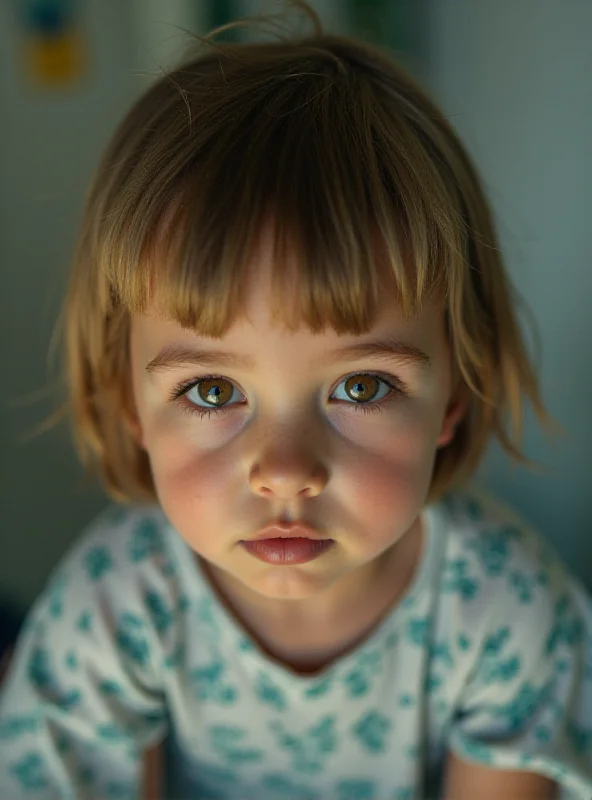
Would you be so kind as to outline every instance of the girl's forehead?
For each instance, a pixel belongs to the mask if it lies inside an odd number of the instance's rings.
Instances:
[[[433,327],[443,333],[443,303],[436,297],[428,294],[411,316],[403,312],[397,280],[378,235],[373,234],[367,286],[357,286],[358,278],[346,277],[333,262],[318,265],[323,273],[317,285],[311,263],[306,262],[306,253],[286,227],[277,237],[276,217],[268,213],[258,227],[243,260],[229,261],[205,272],[198,264],[193,287],[190,279],[186,289],[177,290],[171,276],[180,273],[175,268],[178,257],[175,247],[171,247],[171,226],[155,247],[149,306],[145,315],[168,323],[168,331],[182,330],[207,340],[240,343],[246,335],[252,342],[258,337],[289,337],[290,341],[339,343],[374,335],[417,335],[425,341]],[[213,281],[200,292],[200,280],[220,271],[225,275],[218,285]],[[320,302],[311,321],[309,302],[313,296]],[[378,286],[373,303],[368,302],[369,286]],[[197,319],[209,318],[200,331]],[[234,300],[230,304],[220,287]],[[348,309],[344,315],[343,301],[349,302]],[[185,283],[188,272],[179,276]],[[282,248],[275,247],[281,238]]]
[[[281,272],[281,281],[286,290],[284,294],[288,302],[300,296],[297,290],[299,271],[302,266],[299,260],[299,252],[295,245],[291,246],[288,239],[285,255],[281,262],[276,261],[274,246],[274,235],[273,222],[268,220],[262,227],[256,244],[246,264],[242,277],[243,300],[242,317],[245,321],[255,318],[259,320],[266,318],[272,323],[272,311],[274,307],[274,300],[272,284],[277,273]],[[385,263],[381,263],[381,251],[377,244],[374,256],[378,261],[378,277],[380,285],[380,301],[375,323],[380,324],[381,318],[388,317],[392,319],[403,318],[402,310],[397,300],[398,292],[395,278]],[[292,307],[285,311],[293,312]],[[281,328],[281,315],[278,324]],[[430,304],[435,308],[437,303]]]
[[[317,354],[319,358],[329,353],[347,349],[361,343],[378,342],[402,351],[406,348],[413,358],[415,349],[419,361],[426,355],[424,361],[428,362],[436,356],[444,339],[444,325],[442,310],[435,305],[424,308],[417,316],[406,320],[397,307],[396,301],[385,301],[375,322],[368,330],[359,335],[338,333],[330,325],[319,332],[312,331],[304,322],[294,330],[283,324],[281,319],[274,319],[265,295],[256,295],[252,296],[253,303],[244,307],[240,316],[233,321],[228,331],[219,339],[184,326],[179,321],[151,307],[145,313],[132,315],[132,330],[137,342],[147,349],[204,345],[207,349],[222,349],[233,352],[248,353],[281,352],[284,347],[286,352]]]

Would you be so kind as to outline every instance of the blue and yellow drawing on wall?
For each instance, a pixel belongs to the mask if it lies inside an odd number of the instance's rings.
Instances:
[[[88,69],[88,42],[83,30],[80,19],[80,4],[75,0],[18,0],[18,21],[21,33],[21,43],[20,52],[27,81],[38,89],[68,87],[78,82]]]

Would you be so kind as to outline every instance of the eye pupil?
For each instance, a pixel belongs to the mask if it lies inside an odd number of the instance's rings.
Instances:
[[[376,388],[372,392],[372,383],[377,384],[377,380],[371,376],[364,377],[364,381],[360,381],[358,376],[357,378],[353,377],[346,382],[346,389],[355,400],[365,400],[372,399],[376,393]],[[367,387],[370,386],[370,391]]]
[[[202,399],[215,405],[220,405],[227,400],[232,394],[232,389],[226,390],[224,387],[224,381],[222,381],[222,388],[220,388],[220,379],[209,379],[200,382],[199,389]]]

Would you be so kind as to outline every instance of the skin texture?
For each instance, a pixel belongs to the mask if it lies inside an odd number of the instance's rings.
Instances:
[[[453,387],[453,370],[441,310],[430,304],[412,321],[404,321],[385,283],[384,303],[371,331],[359,337],[338,335],[330,330],[314,336],[304,328],[293,334],[273,324],[268,312],[268,281],[272,265],[269,237],[264,234],[253,261],[245,311],[221,343],[201,337],[159,314],[156,306],[132,319],[130,348],[137,438],[149,455],[159,501],[171,522],[195,552],[219,596],[269,654],[302,673],[314,671],[357,644],[399,599],[413,578],[424,542],[421,518],[437,450],[450,442],[466,408]],[[451,755],[448,764],[446,800],[546,799],[553,797],[553,782],[531,773],[505,772],[470,765]],[[336,540],[333,549],[310,563],[297,566],[274,566],[261,563],[239,547],[239,540],[253,536],[261,527],[277,520],[302,520]],[[336,347],[370,339],[390,333],[428,353],[432,363],[427,371],[411,364],[363,359],[355,362],[322,364],[321,356]],[[152,374],[145,367],[167,346],[226,350],[255,357],[256,367],[250,370],[183,365]],[[344,381],[362,371],[381,373],[403,383],[407,396],[399,395],[379,413],[357,413]],[[178,384],[209,375],[225,376],[229,393],[226,413],[208,418],[189,413],[190,399],[170,400]],[[145,798],[157,798],[162,755],[158,746],[145,756]],[[195,404],[208,407],[206,396],[193,389],[189,395]],[[377,384],[378,400],[388,393],[386,384]]]
[[[443,796],[444,800],[555,800],[557,789],[555,782],[545,777],[529,772],[493,770],[484,766],[464,762],[453,754],[450,754],[447,767],[446,787]]]
[[[161,788],[163,774],[164,760],[163,748],[162,745],[158,745],[148,750],[144,756],[144,763],[141,796],[142,800],[158,800],[161,796]]]

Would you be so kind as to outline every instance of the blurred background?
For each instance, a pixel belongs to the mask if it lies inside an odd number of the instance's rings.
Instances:
[[[461,136],[479,168],[494,209],[509,271],[537,323],[541,349],[530,335],[529,316],[523,319],[549,410],[566,429],[568,437],[549,444],[528,410],[524,443],[527,455],[545,466],[541,475],[511,465],[493,444],[478,478],[533,523],[586,585],[592,589],[592,534],[588,504],[592,491],[592,241],[592,0],[311,0],[327,28],[360,36],[387,46],[424,83]],[[0,331],[0,605],[6,620],[3,634],[6,638],[40,591],[50,571],[71,541],[107,502],[99,488],[83,478],[65,425],[30,440],[27,435],[53,407],[47,385],[56,375],[48,366],[48,349],[79,224],[86,187],[108,137],[131,102],[163,69],[173,64],[190,41],[184,29],[200,33],[241,16],[282,8],[279,3],[241,0],[2,0],[0,7]]]

